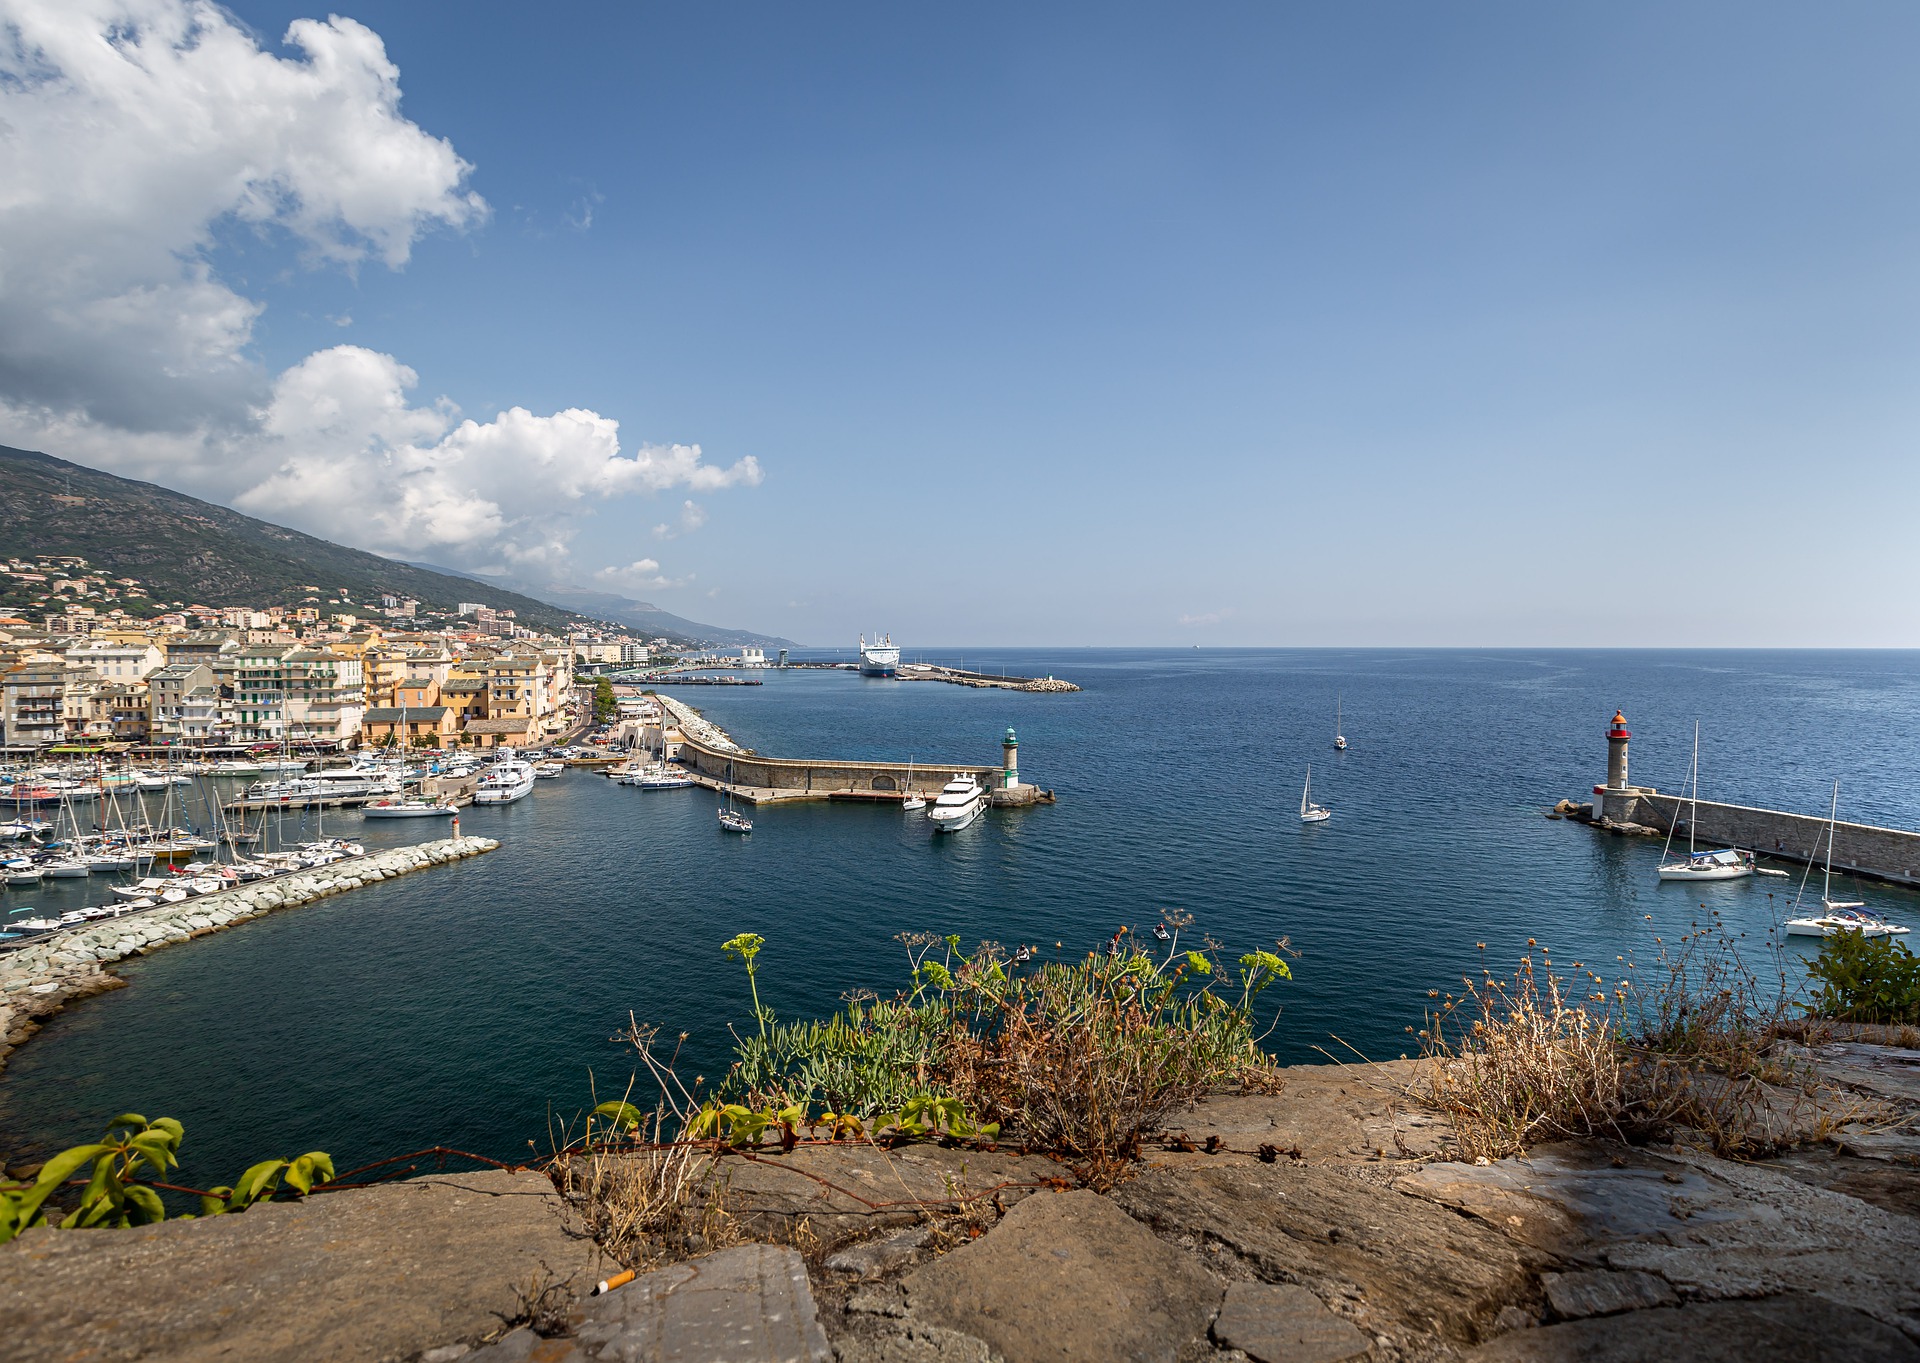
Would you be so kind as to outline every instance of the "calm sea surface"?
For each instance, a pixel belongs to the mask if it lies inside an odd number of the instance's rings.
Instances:
[[[230,1181],[250,1160],[322,1147],[347,1165],[436,1143],[508,1158],[548,1143],[548,1124],[625,1087],[631,1064],[609,1037],[629,1015],[689,1034],[687,1070],[714,1076],[725,1066],[727,1024],[748,1018],[745,979],[717,947],[737,931],[763,934],[762,995],[785,1016],[826,1013],[852,988],[890,991],[903,980],[896,932],[919,930],[1082,951],[1177,906],[1235,953],[1287,937],[1300,952],[1271,1043],[1286,1061],[1405,1051],[1430,987],[1447,988],[1482,957],[1509,964],[1535,936],[1563,958],[1610,962],[1716,907],[1734,929],[1762,938],[1797,881],[1659,887],[1653,874],[1660,847],[1541,817],[1604,777],[1606,721],[1626,708],[1635,780],[1672,790],[1684,782],[1695,718],[1702,722],[1702,794],[1783,809],[1822,810],[1838,776],[1843,819],[1920,828],[1920,653],[978,650],[967,665],[1078,681],[1079,695],[1023,695],[814,672],[767,672],[764,687],[676,692],[760,752],[808,757],[996,761],[1002,731],[1017,727],[1023,776],[1059,793],[1056,807],[993,812],[963,834],[934,841],[923,821],[886,808],[815,805],[758,810],[750,840],[721,835],[705,791],[645,793],[574,771],[512,807],[466,811],[462,830],[502,839],[497,853],[286,912],[122,966],[132,986],[72,1008],[16,1055],[0,1082],[0,1151],[15,1156],[92,1138],[116,1112],[176,1115],[187,1127],[185,1178]],[[1846,884],[1847,895],[1920,927],[1920,901],[1900,890]],[[1296,813],[1307,763],[1332,822],[1302,827]],[[441,835],[442,828],[373,823],[364,835],[375,846]],[[64,887],[6,898],[59,908],[85,891]],[[1348,752],[1331,750],[1336,694],[1343,699]],[[358,816],[341,816],[327,830],[361,835]]]

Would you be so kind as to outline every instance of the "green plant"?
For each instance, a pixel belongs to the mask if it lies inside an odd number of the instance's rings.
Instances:
[[[0,1186],[0,1243],[46,1221],[47,1201],[91,1163],[93,1169],[72,1211],[58,1223],[64,1228],[122,1227],[165,1221],[166,1207],[151,1181],[137,1177],[145,1169],[156,1179],[178,1163],[177,1151],[184,1137],[183,1125],[171,1118],[149,1119],[129,1112],[112,1119],[100,1141],[62,1151],[44,1165],[31,1185]],[[292,1161],[270,1160],[251,1166],[232,1187],[218,1187],[200,1195],[200,1216],[242,1212],[257,1201],[268,1199],[283,1186],[303,1195],[334,1176],[332,1161],[325,1152],[311,1152]],[[190,1213],[175,1219],[192,1219]]]
[[[1137,948],[1121,951],[1122,932],[1107,953],[1020,969],[1031,953],[1012,959],[995,943],[983,943],[967,956],[958,937],[905,933],[908,989],[891,999],[857,995],[827,1020],[784,1025],[758,1000],[756,958],[765,941],[752,933],[733,938],[722,949],[747,965],[758,1033],[736,1039],[736,1061],[721,1085],[722,1102],[703,1110],[698,1133],[756,1140],[773,1127],[800,1125],[783,1114],[825,1106],[820,1122],[839,1132],[901,1138],[930,1134],[991,1139],[1005,1127],[1027,1142],[1102,1166],[1135,1155],[1141,1138],[1206,1087],[1242,1080],[1271,1065],[1255,1028],[1255,1001],[1268,987],[1292,974],[1281,955],[1263,950],[1241,956],[1234,976],[1220,970],[1208,949],[1180,951],[1175,938],[1160,960]]]
[[[1808,974],[1821,985],[1806,1008],[1814,1015],[1843,1021],[1902,1024],[1920,1023],[1920,958],[1892,936],[1870,938],[1854,930],[1823,937],[1817,957],[1807,965]]]
[[[605,723],[613,718],[617,710],[617,704],[612,684],[606,677],[596,678],[594,686],[592,704],[594,723]]]

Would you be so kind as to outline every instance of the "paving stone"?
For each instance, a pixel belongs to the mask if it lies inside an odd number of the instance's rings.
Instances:
[[[1757,1300],[1730,1300],[1593,1318],[1506,1334],[1465,1354],[1463,1363],[1647,1363],[1651,1360],[1684,1360],[1688,1363],[1916,1363],[1920,1349],[1900,1331],[1861,1312],[1810,1296],[1786,1295]]]
[[[575,1343],[580,1358],[628,1363],[832,1363],[832,1352],[817,1317],[802,1257],[789,1247],[756,1244],[740,1246],[648,1273],[612,1293],[587,1303]]]
[[[985,1236],[914,1272],[906,1281],[908,1306],[915,1322],[940,1326],[983,1340],[1010,1363],[1060,1363],[1065,1360],[1098,1359],[1122,1363],[1170,1360],[1205,1331],[1222,1296],[1223,1286],[1192,1257],[1163,1242],[1105,1198],[1088,1191],[1041,1194],[1021,1202]]]
[[[1678,1300],[1670,1285],[1652,1274],[1634,1271],[1575,1270],[1564,1273],[1543,1273],[1542,1283],[1552,1308],[1561,1318],[1570,1320],[1678,1304]]]
[[[996,1363],[995,1355],[985,1342],[957,1331],[923,1324],[903,1323],[894,1332],[840,1343],[837,1349],[839,1363]]]
[[[491,1171],[418,1179],[375,1188],[255,1206],[242,1214],[124,1229],[77,1231],[37,1228],[0,1247],[0,1301],[5,1303],[0,1359],[199,1363],[210,1358],[295,1363],[415,1357],[427,1349],[486,1338],[517,1311],[521,1290],[540,1275],[589,1283],[599,1262],[593,1244],[570,1233],[558,1198],[543,1175]]]
[[[1117,1203],[1158,1231],[1230,1254],[1261,1280],[1309,1285],[1322,1299],[1352,1302],[1359,1323],[1373,1334],[1431,1330],[1459,1343],[1476,1343],[1503,1306],[1538,1294],[1533,1275],[1554,1261],[1468,1218],[1357,1177],[1354,1170],[1245,1162],[1158,1169],[1125,1184],[1112,1195]]]
[[[1333,1313],[1307,1288],[1296,1285],[1237,1282],[1229,1285],[1219,1314],[1212,1326],[1213,1338],[1223,1347],[1241,1350],[1260,1363],[1338,1363],[1365,1355],[1373,1342],[1349,1321]]]

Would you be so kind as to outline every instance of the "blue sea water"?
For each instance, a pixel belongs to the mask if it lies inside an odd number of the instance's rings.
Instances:
[[[511,1159],[592,1100],[625,1091],[632,1061],[609,1037],[633,1016],[688,1035],[682,1071],[713,1076],[725,1066],[730,1025],[748,1020],[746,981],[718,944],[740,930],[763,935],[762,996],[785,1016],[825,1014],[852,988],[892,991],[904,978],[897,932],[929,931],[1081,952],[1180,907],[1233,954],[1286,938],[1297,953],[1270,1044],[1287,1061],[1402,1054],[1428,998],[1485,962],[1507,967],[1537,938],[1563,959],[1607,963],[1684,929],[1709,905],[1758,949],[1798,882],[1753,880],[1687,888],[1655,883],[1659,846],[1541,817],[1557,798],[1583,796],[1604,774],[1606,721],[1626,709],[1636,781],[1674,790],[1685,780],[1695,719],[1702,724],[1702,795],[1805,812],[1824,808],[1831,780],[1840,779],[1842,818],[1920,828],[1920,655],[1905,653],[1085,650],[977,650],[968,665],[1078,681],[1080,694],[1029,695],[811,671],[766,672],[763,687],[678,692],[763,754],[993,762],[1006,727],[1018,729],[1023,777],[1058,792],[1055,806],[995,812],[951,839],[889,807],[807,805],[757,810],[750,839],[720,834],[707,792],[643,793],[576,770],[509,808],[467,810],[462,830],[501,838],[499,852],[301,908],[124,964],[130,987],[72,1007],[15,1056],[0,1082],[0,1152],[15,1158],[89,1138],[116,1112],[176,1115],[187,1125],[186,1179],[228,1180],[253,1159],[323,1147],[347,1165],[436,1143]],[[1902,890],[1847,883],[1845,891],[1903,922],[1920,925],[1920,901]],[[1303,827],[1296,813],[1307,763],[1331,822]],[[369,844],[441,835],[441,828],[373,824]],[[1351,748],[1331,749],[1336,695]]]

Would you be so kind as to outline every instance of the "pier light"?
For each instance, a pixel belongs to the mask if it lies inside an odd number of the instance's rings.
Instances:
[[[1003,788],[1011,790],[1019,785],[1017,759],[1018,740],[1014,727],[1008,727],[1003,743]]]
[[[1607,788],[1616,791],[1624,791],[1628,786],[1628,742],[1631,736],[1622,711],[1617,710],[1607,734],[1608,746]]]

